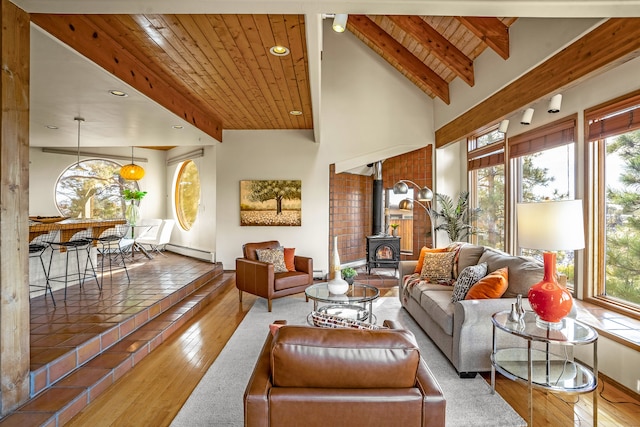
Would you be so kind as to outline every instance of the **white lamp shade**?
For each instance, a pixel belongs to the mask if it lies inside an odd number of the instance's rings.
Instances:
[[[517,219],[518,241],[519,246],[523,248],[552,251],[563,250],[575,250],[584,248],[584,233],[582,200],[564,200],[560,201],[548,201],[536,203],[517,203]]]

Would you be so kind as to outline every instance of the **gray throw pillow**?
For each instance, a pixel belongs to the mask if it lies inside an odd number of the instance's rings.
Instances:
[[[453,291],[451,299],[453,303],[465,299],[466,295],[471,287],[482,278],[486,276],[487,272],[487,263],[479,263],[481,264],[466,267],[459,275],[453,287]]]

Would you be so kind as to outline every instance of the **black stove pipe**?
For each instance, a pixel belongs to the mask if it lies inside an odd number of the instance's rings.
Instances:
[[[372,210],[372,235],[380,235],[384,234],[383,229],[383,192],[382,169],[382,162],[379,161],[371,165],[374,167],[373,180]]]

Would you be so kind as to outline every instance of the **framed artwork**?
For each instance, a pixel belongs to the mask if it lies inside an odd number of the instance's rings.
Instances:
[[[240,226],[301,226],[301,180],[240,180]]]

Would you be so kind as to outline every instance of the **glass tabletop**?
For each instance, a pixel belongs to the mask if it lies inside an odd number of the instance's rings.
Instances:
[[[358,283],[354,283],[349,286],[349,290],[344,294],[334,294],[330,293],[326,282],[322,282],[308,287],[305,291],[306,296],[313,300],[321,302],[346,304],[353,303],[360,303],[375,300],[379,295],[379,290],[375,287],[369,285]]]
[[[504,331],[533,341],[550,342],[556,342],[566,344],[587,344],[593,342],[598,338],[598,334],[594,329],[583,323],[572,318],[566,317],[562,320],[562,326],[558,329],[539,326],[536,321],[536,314],[531,311],[527,311],[522,321],[518,322],[509,321],[509,311],[503,311],[494,314],[491,319],[495,326]]]

